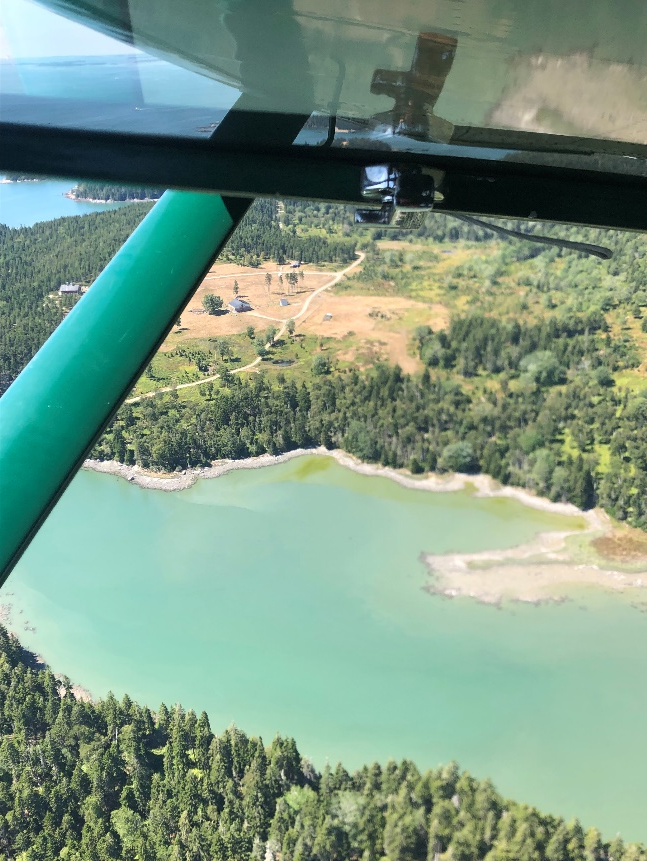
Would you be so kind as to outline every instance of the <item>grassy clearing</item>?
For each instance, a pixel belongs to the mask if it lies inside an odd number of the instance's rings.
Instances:
[[[613,340],[620,338],[635,346],[640,362],[635,369],[619,371],[614,376],[616,385],[637,394],[647,390],[647,333],[641,332],[641,319],[628,312],[625,281],[610,267],[580,260],[575,255],[527,256],[525,243],[475,242],[438,243],[413,236],[411,241],[384,239],[366,246],[369,254],[360,268],[333,288],[320,293],[296,322],[296,338],[285,337],[257,367],[271,376],[281,373],[300,382],[310,374],[314,356],[321,351],[329,359],[333,371],[369,367],[381,361],[399,364],[409,374],[423,370],[412,340],[417,327],[428,325],[436,331],[448,327],[451,316],[475,312],[496,315],[499,319],[540,321],[548,315],[578,313],[604,308]],[[152,363],[152,377],[143,376],[137,385],[137,394],[206,377],[207,373],[176,352],[177,346],[198,347],[215,354],[214,368],[223,364],[217,350],[218,340],[224,338],[231,344],[234,357],[225,363],[232,370],[256,359],[256,346],[244,333],[250,324],[259,336],[271,325],[281,325],[258,315],[287,319],[297,316],[311,292],[326,282],[326,277],[315,272],[339,272],[340,264],[321,264],[304,268],[305,274],[284,309],[278,303],[285,290],[278,284],[279,267],[269,262],[257,270],[224,263],[213,268],[183,317],[181,327],[173,331]],[[234,278],[239,278],[240,294],[253,304],[254,314],[210,316],[201,313],[201,293],[220,293],[228,302]],[[564,454],[580,454],[573,440],[564,439]],[[498,380],[486,377],[479,384],[498,389]],[[272,275],[271,290],[264,284],[267,271]],[[306,230],[315,233],[324,228],[309,226]],[[476,381],[460,381],[469,389]]]
[[[178,338],[174,345],[170,335],[167,341],[167,349],[158,351],[146,372],[141,376],[132,393],[137,396],[171,386],[176,386],[205,379],[219,372],[224,367],[233,371],[253,361],[257,355],[255,344],[245,335],[232,335],[225,338],[210,338],[183,340]],[[208,359],[208,364],[197,365],[191,354]],[[223,341],[229,353],[223,357],[219,348]]]
[[[563,455],[566,457],[576,458],[581,452],[571,433],[570,429],[566,428],[563,433],[563,442],[562,447]]]
[[[614,374],[615,383],[618,388],[626,389],[630,392],[636,394],[641,394],[647,391],[647,374],[643,371],[639,369],[626,369]]]
[[[594,452],[597,459],[598,467],[598,471],[601,475],[607,473],[609,470],[611,462],[611,452],[609,444],[596,444],[594,447]]]

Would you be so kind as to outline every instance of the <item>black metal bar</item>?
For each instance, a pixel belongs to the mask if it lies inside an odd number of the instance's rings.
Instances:
[[[328,164],[303,156],[311,156],[312,147],[254,148],[239,142],[220,145],[217,137],[200,140],[147,135],[131,135],[0,123],[0,169],[56,176],[126,182],[191,190],[212,191],[244,197],[274,196],[329,200],[333,202],[362,202],[359,192],[359,181],[362,159],[348,165],[333,158]]]
[[[0,168],[6,170],[112,181],[144,183],[151,186],[204,190],[240,197],[283,197],[365,205],[360,193],[361,169],[375,163],[416,164],[445,171],[444,200],[435,211],[573,223],[633,230],[647,230],[647,177],[511,160],[424,153],[404,153],[346,147],[309,147],[218,144],[216,140],[199,140],[50,128],[4,123],[0,125]]]
[[[456,125],[450,143],[479,147],[521,150],[534,153],[619,156],[643,159],[647,158],[647,145],[628,141],[581,137],[506,129]]]
[[[600,259],[607,260],[613,256],[613,251],[607,247],[589,243],[567,240],[558,238],[526,233],[518,230],[511,229],[468,215],[454,213],[452,217],[500,235],[517,240],[546,245],[578,252],[596,257]]]

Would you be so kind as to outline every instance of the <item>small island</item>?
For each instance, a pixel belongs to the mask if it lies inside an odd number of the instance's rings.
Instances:
[[[109,184],[96,182],[80,182],[64,195],[71,200],[93,203],[136,202],[154,201],[160,198],[165,189],[138,186]]]
[[[44,178],[40,176],[28,174],[6,173],[0,179],[0,184],[10,184],[28,182],[41,182]]]

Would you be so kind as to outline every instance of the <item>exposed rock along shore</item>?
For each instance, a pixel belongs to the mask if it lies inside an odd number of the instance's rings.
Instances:
[[[574,586],[598,586],[610,591],[640,590],[647,588],[647,562],[644,571],[632,572],[617,570],[607,564],[599,564],[590,560],[579,562],[567,545],[568,537],[582,532],[547,532],[538,534],[531,542],[505,550],[496,550],[471,553],[422,554],[421,559],[427,567],[431,578],[425,588],[430,593],[451,598],[461,596],[470,597],[482,603],[499,605],[505,599],[527,603],[561,602],[569,598]]]
[[[329,456],[346,468],[363,475],[388,478],[407,488],[431,492],[453,492],[471,488],[477,498],[493,497],[510,498],[536,510],[579,519],[572,530],[541,533],[529,543],[509,549],[472,553],[420,554],[430,576],[425,590],[448,597],[466,596],[485,603],[498,604],[505,599],[535,603],[565,600],[565,587],[593,585],[616,591],[647,588],[647,559],[644,571],[618,571],[609,560],[591,561],[567,546],[569,537],[577,535],[590,539],[611,533],[615,527],[609,517],[599,509],[584,512],[570,503],[555,503],[521,488],[502,486],[487,475],[433,474],[418,478],[407,472],[362,462],[342,450],[319,448],[299,449],[276,456],[267,454],[242,460],[221,460],[207,467],[170,474],[160,474],[112,461],[86,460],[85,468],[118,476],[147,489],[178,491],[191,487],[198,479],[215,478],[233,470],[262,468],[304,456]]]
[[[13,601],[4,600],[0,605],[0,623],[19,640],[27,664],[36,669],[43,669],[48,665],[42,656],[26,647],[21,640],[25,632],[36,633],[36,628],[29,620],[25,618],[23,609],[16,607]],[[92,701],[93,697],[90,691],[80,685],[70,682],[66,681],[67,688],[77,700]],[[15,593],[4,591],[2,598],[13,598]],[[54,673],[57,679],[62,680],[66,678],[63,673]]]
[[[585,512],[570,503],[556,503],[533,494],[525,489],[501,485],[489,476],[482,474],[429,474],[425,477],[418,478],[405,471],[363,462],[340,449],[330,450],[321,446],[316,448],[298,449],[276,456],[268,454],[240,460],[223,460],[214,462],[212,466],[185,470],[180,473],[155,473],[134,465],[127,465],[114,461],[85,460],[84,468],[121,477],[143,488],[168,491],[181,491],[191,486],[199,479],[216,478],[233,470],[262,468],[304,456],[325,456],[333,458],[342,466],[362,475],[388,478],[407,488],[436,492],[456,492],[470,487],[474,488],[476,497],[501,497],[514,499],[529,507],[551,513],[584,518],[591,529],[605,530],[610,526],[608,515],[598,509]]]

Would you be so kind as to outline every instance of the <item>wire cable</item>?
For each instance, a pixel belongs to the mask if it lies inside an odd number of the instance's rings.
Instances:
[[[453,217],[473,225],[492,231],[501,235],[526,241],[568,249],[597,257],[604,260],[610,259],[613,255],[613,251],[603,246],[543,236],[529,234],[495,225],[472,216],[446,213]]]

